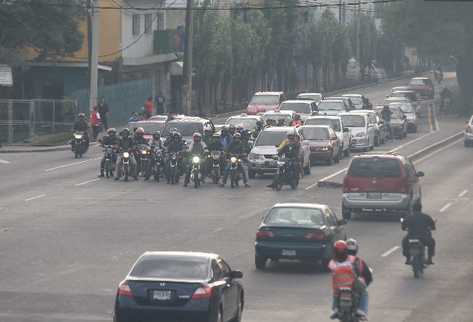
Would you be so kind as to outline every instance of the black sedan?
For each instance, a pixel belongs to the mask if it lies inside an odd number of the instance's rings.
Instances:
[[[145,252],[136,262],[130,272],[123,281],[119,284],[115,301],[114,322],[148,321],[179,322],[187,321],[200,322],[240,322],[244,303],[244,291],[242,285],[236,280],[244,276],[240,271],[233,271],[229,266],[219,255],[206,253],[184,252]]]
[[[345,222],[337,217],[333,211],[326,205],[303,203],[282,203],[274,205],[264,218],[256,234],[255,249],[255,264],[257,269],[265,269],[268,258],[274,261],[281,259],[299,260],[310,262],[320,262],[325,269],[333,254],[332,246],[335,241],[341,239],[346,239],[346,234],[343,226]]]

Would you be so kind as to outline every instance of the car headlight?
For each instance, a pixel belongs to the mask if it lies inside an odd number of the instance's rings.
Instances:
[[[192,160],[194,164],[196,164],[200,162],[200,158],[198,156],[194,156]]]
[[[129,153],[128,152],[124,152],[123,155],[124,158],[129,158]]]
[[[237,162],[237,158],[235,157],[231,157],[230,161],[232,162],[230,163],[236,163]]]

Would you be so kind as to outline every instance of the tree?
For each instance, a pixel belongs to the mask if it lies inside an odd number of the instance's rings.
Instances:
[[[61,56],[73,53],[81,48],[82,44],[83,36],[78,28],[80,19],[83,17],[84,11],[79,5],[79,0],[73,0],[67,1],[68,6],[53,5],[52,1],[44,0],[24,0],[19,3],[14,1],[0,0],[0,61],[12,64],[19,64],[24,57],[24,49],[29,48],[33,49],[37,54],[37,60],[43,60],[52,56]]]

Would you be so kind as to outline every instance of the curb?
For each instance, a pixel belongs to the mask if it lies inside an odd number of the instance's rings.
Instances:
[[[0,154],[3,153],[35,153],[61,151],[66,151],[71,149],[71,145],[61,145],[63,146],[41,147],[35,148],[30,146],[26,147],[23,149],[18,149],[0,148]],[[99,145],[98,144],[98,143],[91,143],[88,148]]]

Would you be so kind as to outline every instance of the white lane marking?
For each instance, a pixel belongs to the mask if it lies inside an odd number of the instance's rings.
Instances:
[[[101,179],[98,178],[90,180],[75,184],[75,186],[82,186],[87,184],[90,183],[98,181],[101,181],[99,180]]]
[[[92,161],[99,160],[102,158],[100,157],[98,158],[90,159],[78,162],[71,163],[51,168],[44,170],[47,172],[49,172],[60,169],[70,167],[77,165],[83,164]]]
[[[444,151],[449,148],[459,143],[459,142],[464,140],[465,139],[461,138],[457,140],[438,150],[434,151],[418,160],[414,161],[414,164],[416,164],[420,163],[436,154],[437,154]]]
[[[447,203],[447,204],[443,206],[440,210],[440,212],[443,212],[450,208],[452,205],[452,203]]]
[[[396,251],[401,247],[397,246],[394,246],[394,247],[390,249],[381,255],[382,257],[386,257],[390,255]]]
[[[309,190],[317,186],[319,182],[322,182],[327,181],[347,171],[349,167],[346,167],[317,181],[313,184],[305,188],[305,190]],[[397,151],[424,138],[428,136],[433,134],[433,132],[429,132],[417,138],[407,142],[387,152],[388,153],[392,153]],[[379,151],[375,151],[378,152],[379,154]]]
[[[46,196],[46,194],[41,194],[36,196],[35,196],[25,199],[25,202],[27,202],[38,199],[42,198]]]
[[[463,191],[459,194],[460,199],[461,198],[467,194],[468,192],[468,190],[465,190]]]
[[[0,159],[0,163],[3,164],[9,164],[12,162],[2,159]]]

